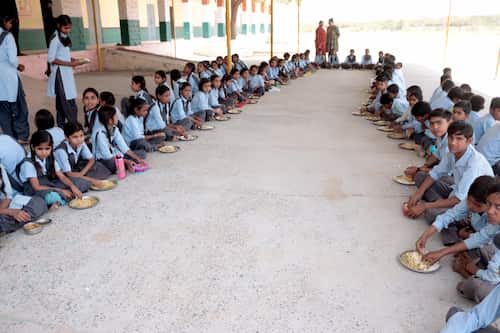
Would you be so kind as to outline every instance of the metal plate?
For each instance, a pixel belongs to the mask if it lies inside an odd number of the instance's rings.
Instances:
[[[227,121],[231,119],[231,117],[227,116],[216,116],[213,118],[217,121]]]
[[[428,268],[424,270],[417,269],[409,266],[405,264],[402,260],[402,256],[408,253],[413,252],[417,252],[414,250],[408,250],[401,253],[401,254],[397,256],[397,261],[405,268],[414,272],[427,274],[436,272],[441,267],[439,262],[434,263],[433,265]]]
[[[83,196],[82,199],[74,199],[69,202],[69,207],[71,208],[80,210],[87,209],[94,207],[98,204],[100,200],[97,197],[93,196]],[[84,200],[88,201],[90,200],[92,201],[88,204],[84,206],[83,205],[79,205],[80,200]]]
[[[181,136],[177,139],[179,139],[179,141],[193,141],[199,138],[198,137],[197,135],[189,135],[189,137],[187,138],[183,137],[185,136]]]
[[[406,135],[403,133],[391,133],[387,135],[388,138],[398,140],[403,140],[407,139]]]
[[[399,148],[406,150],[416,150],[420,148],[420,146],[414,143],[401,143],[397,146],[399,146]]]
[[[198,127],[198,129],[203,131],[207,131],[215,129],[215,127],[210,125],[203,124],[203,125]]]
[[[30,223],[26,223],[23,227],[24,232],[29,235],[34,235],[39,233],[42,232],[43,226],[39,224],[32,222],[28,222]],[[36,226],[32,229],[30,229],[30,226],[32,226],[34,225]]]
[[[94,185],[93,185],[89,188],[94,191],[106,191],[114,189],[118,184],[119,183],[115,180],[105,180],[102,182],[104,182],[109,185],[107,185],[101,188]]]
[[[165,154],[171,153],[175,153],[179,151],[180,149],[180,147],[178,146],[163,146],[158,149],[158,152],[163,153],[167,153]]]
[[[359,111],[353,111],[351,114],[354,116],[359,116],[357,117],[365,116],[365,113],[363,113]]]
[[[395,182],[403,185],[407,185],[410,186],[415,185],[415,181],[410,179],[404,175],[399,175],[401,176],[395,176],[392,178]]]
[[[384,132],[394,132],[394,129],[391,128],[387,126],[383,126],[381,127],[377,127],[377,130]]]
[[[52,219],[48,218],[41,218],[37,220],[32,223],[36,223],[41,225],[45,225],[48,224],[52,222]]]
[[[230,114],[241,114],[242,112],[242,110],[240,109],[230,109],[232,110],[228,110],[227,113]]]
[[[364,119],[366,119],[373,122],[376,121],[378,121],[383,120],[379,117],[373,116],[368,116]]]
[[[376,121],[372,123],[376,126],[388,126],[392,123],[391,122],[384,120],[379,120],[381,121]]]

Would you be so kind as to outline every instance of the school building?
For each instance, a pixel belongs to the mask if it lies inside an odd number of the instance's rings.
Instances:
[[[53,18],[63,13],[69,15],[73,22],[71,37],[73,44],[72,51],[85,50],[89,46],[95,45],[94,12],[96,13],[97,25],[101,45],[139,45],[146,41],[156,41],[169,42],[174,38],[183,40],[206,39],[225,37],[225,0],[16,0],[20,21],[19,45],[22,52],[41,51],[46,49],[48,41],[55,28]],[[256,36],[269,34],[270,26],[270,0],[243,0],[239,8],[237,22],[238,33],[242,36]],[[291,0],[275,0],[274,6],[286,5],[290,4]]]

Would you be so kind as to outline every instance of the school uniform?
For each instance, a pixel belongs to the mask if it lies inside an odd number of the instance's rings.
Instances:
[[[161,85],[165,86],[165,87],[169,88],[169,92],[170,100],[171,101],[175,100],[176,96],[175,95],[174,89],[169,86],[167,82],[168,81],[164,81]]]
[[[52,190],[45,190],[35,191],[31,185],[30,180],[32,178],[37,178],[40,185],[48,186],[63,189],[69,189],[66,185],[61,182],[57,177],[52,179],[49,177],[47,168],[50,156],[43,161],[36,156],[34,161],[30,158],[24,159],[16,168],[16,173],[17,179],[24,189],[22,194],[32,196],[38,196],[44,198],[48,204],[46,196],[53,192],[59,192]],[[82,192],[86,192],[91,188],[91,183],[81,178],[75,177],[68,177],[75,186]],[[56,160],[53,160],[55,172],[61,172],[61,168]],[[33,163],[37,163],[40,167],[40,171],[38,171]]]
[[[87,129],[88,134],[89,133],[92,133],[92,130],[96,121],[98,120],[98,112],[99,106],[97,106],[97,107],[90,110],[84,110],[84,125]]]
[[[238,102],[242,102],[246,101],[246,98],[244,96],[236,94],[238,93],[242,94],[242,91],[237,81],[238,80],[232,79],[229,83],[227,87],[227,93],[228,97],[230,97],[234,98],[238,100]]]
[[[448,94],[446,92],[442,90],[441,86],[438,86],[434,91],[429,101],[429,102],[431,105],[432,106],[435,101],[442,98]]]
[[[399,118],[399,117],[403,116],[404,112],[409,109],[409,104],[407,100],[404,98],[395,98],[393,101],[393,103],[390,111],[391,113]]]
[[[153,147],[145,138],[145,121],[144,117],[139,117],[135,115],[131,115],[127,117],[123,131],[123,137],[125,141],[130,148],[135,151],[144,151],[143,156],[145,153],[153,151]],[[159,140],[153,140],[152,144],[160,143],[157,141],[163,141],[163,139]]]
[[[410,106],[408,106],[408,107],[400,117],[395,120],[396,123],[401,123],[399,124],[412,120],[413,115],[412,117],[411,111],[412,107]]]
[[[385,61],[383,56],[381,57],[379,57],[377,63],[378,66],[383,66]]]
[[[433,185],[425,191],[423,198],[425,201],[432,202],[442,199],[454,197],[461,201],[466,199],[469,188],[472,183],[477,177],[485,175],[493,176],[493,172],[490,165],[483,155],[476,150],[472,145],[469,145],[462,157],[458,160],[455,159],[455,155],[449,152],[441,159],[439,164],[432,169],[428,174],[434,181]],[[425,213],[425,218],[429,224],[435,221],[436,216],[446,211],[448,209],[428,209]],[[418,172],[415,180],[418,188],[425,179],[427,175]],[[452,173],[452,180],[446,177]]]
[[[53,142],[53,146],[56,147],[60,145],[65,139],[65,135],[63,130],[61,128],[57,127],[55,127],[45,130],[51,135]]]
[[[263,77],[259,74],[255,74],[257,75],[251,75],[249,79],[249,87],[251,92],[256,93],[262,96],[265,92],[265,83]]]
[[[335,68],[339,68],[340,66],[340,62],[337,54],[330,54],[329,57],[329,63],[331,67]]]
[[[171,118],[172,124],[183,126],[185,130],[189,130],[193,128],[193,122],[189,118],[190,106],[190,102],[183,97],[177,99],[172,103]]]
[[[444,157],[449,151],[448,146],[448,135],[447,133],[442,137],[437,137],[434,144],[435,144],[436,148],[436,149],[433,154],[437,159],[437,160],[441,161]]]
[[[248,80],[240,76],[239,80],[238,78],[238,82],[240,89],[243,91],[241,92],[248,93],[249,91],[249,89]]]
[[[206,120],[214,116],[214,114],[211,107],[210,106],[209,102],[210,98],[210,93],[208,92],[198,91],[194,96],[192,102],[190,103],[191,105],[191,110],[194,115],[202,115],[203,111],[205,113],[205,117],[201,120]]]
[[[482,137],[487,131],[490,127],[492,127],[497,123],[496,121],[490,113],[489,113],[481,117],[475,121],[472,125],[473,126],[475,139],[474,144],[478,144]]]
[[[239,62],[234,63],[233,66],[235,68],[239,71],[242,71],[240,70],[248,68],[247,66],[243,61],[239,60],[237,61]]]
[[[373,69],[374,67],[371,55],[363,55],[361,59],[361,66],[364,68],[369,69]]]
[[[491,292],[482,302],[467,312],[453,306],[448,312],[446,326],[439,333],[499,333],[500,330],[490,325],[500,317],[500,286],[496,286]]]
[[[431,109],[434,110],[440,108],[452,112],[455,103],[449,98],[447,94],[446,94],[441,97],[437,99],[431,103]]]
[[[209,93],[209,104],[211,108],[223,108],[219,101],[219,93],[218,89],[212,88]]]
[[[54,151],[54,156],[63,173],[75,172],[79,172],[85,168],[89,160],[94,159],[94,157],[88,146],[84,143],[74,149],[66,139]],[[101,180],[107,179],[111,176],[111,172],[102,164],[98,161],[95,161],[93,165],[85,175],[89,177]]]
[[[380,102],[381,96],[386,92],[378,91],[375,98],[370,104],[367,108],[368,111],[372,113],[379,111],[381,104]]]
[[[212,69],[214,74],[221,78],[225,75],[225,71],[223,69],[219,68],[215,69]]]
[[[11,185],[10,179],[6,169],[0,164],[1,173],[0,174],[0,181],[3,185],[3,191],[0,189],[0,202],[9,198],[10,202],[8,208],[13,209],[22,210],[30,215],[32,221],[37,219],[47,212],[47,206],[42,198],[26,196],[14,189]],[[14,217],[7,215],[0,215],[0,232],[10,233],[22,227],[25,224],[17,222]]]
[[[348,55],[345,59],[345,60],[342,64],[342,68],[346,69],[357,68],[360,66],[356,60],[356,56],[354,55]]]
[[[27,140],[29,137],[28,111],[23,88],[17,69],[18,65],[17,48],[13,35],[0,27],[0,71],[2,74],[0,77],[0,125],[4,134],[12,136],[17,139]]]
[[[212,75],[212,72],[208,70],[206,70],[199,73],[200,80],[201,79],[203,78],[210,79]]]
[[[267,70],[267,73],[268,79],[272,80],[276,80],[279,79],[279,71],[277,67],[273,67],[269,66]]]
[[[475,121],[480,118],[479,112],[473,111],[472,111],[469,113],[468,120],[470,124],[474,124]]]
[[[196,92],[200,91],[199,90],[199,78],[193,73],[192,73],[187,76],[186,81],[187,82],[191,84],[193,96]]]
[[[11,136],[4,134],[0,134],[0,164],[2,164],[6,170],[8,175],[12,177],[15,175],[16,166],[26,157],[26,153],[22,146],[14,140]]]
[[[492,167],[495,175],[500,175],[500,124],[496,124],[488,129],[479,141],[477,145],[477,150],[484,155]]]
[[[48,61],[50,65],[50,74],[48,82],[47,96],[52,97],[56,96],[57,125],[62,128],[65,122],[77,122],[77,107],[75,99],[77,98],[77,92],[73,69],[71,66],[60,66],[51,63],[56,59],[69,62],[71,61],[70,46],[64,46],[60,38],[60,33],[56,31],[53,35],[48,50]]]
[[[173,130],[168,128],[167,125],[170,124],[170,106],[167,104],[163,104],[158,101],[156,101],[150,109],[146,118],[145,123],[145,130],[147,135],[151,135],[156,134],[162,132],[166,135],[165,141],[172,140],[178,133]]]
[[[95,126],[91,138],[92,152],[96,160],[106,166],[111,173],[116,173],[115,159],[118,154],[126,158],[128,158],[126,154],[130,149],[117,127],[115,126],[108,132],[106,127],[99,122]],[[134,151],[141,158],[145,158],[146,154],[142,151]]]

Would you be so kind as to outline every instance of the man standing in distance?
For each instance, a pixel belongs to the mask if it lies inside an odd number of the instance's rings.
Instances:
[[[332,55],[332,51],[334,50],[338,51],[339,50],[339,46],[338,39],[340,35],[339,29],[334,23],[334,22],[333,18],[329,18],[329,25],[327,29],[327,50],[329,53],[329,55]]]
[[[320,20],[318,28],[316,30],[315,49],[316,47],[316,57],[315,62],[319,64],[319,65],[323,65],[325,63],[325,59],[327,39],[327,34],[324,28],[324,22]]]

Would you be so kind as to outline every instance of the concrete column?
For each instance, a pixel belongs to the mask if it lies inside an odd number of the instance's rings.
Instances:
[[[210,38],[211,36],[211,22],[213,22],[213,15],[212,8],[210,5],[210,0],[202,0],[202,37],[205,38]]]
[[[192,36],[192,1],[190,0],[182,0],[182,4],[183,24],[183,38],[187,40],[190,40]]]
[[[87,43],[84,31],[83,18],[83,12],[81,2],[80,0],[54,0],[52,10],[53,8],[53,15],[56,17],[62,14],[68,15],[71,19],[72,23],[72,29],[70,35],[72,42],[72,50],[82,50],[86,49]]]
[[[247,7],[247,0],[243,0],[242,4],[241,5],[241,23],[242,21],[241,28],[241,34],[243,35],[247,35],[248,33],[248,26]]]
[[[225,37],[225,1],[223,0],[217,0],[216,17],[216,24],[217,36],[220,37]]]
[[[257,34],[256,33],[256,24],[257,20],[256,13],[256,0],[251,0],[251,6],[250,25],[250,33],[253,35]]]
[[[118,0],[119,8],[120,25],[122,45],[140,45],[141,43],[140,25],[139,21],[138,0]]]
[[[160,41],[172,41],[171,21],[170,23],[171,17],[169,0],[158,0],[159,23],[160,27]]]

